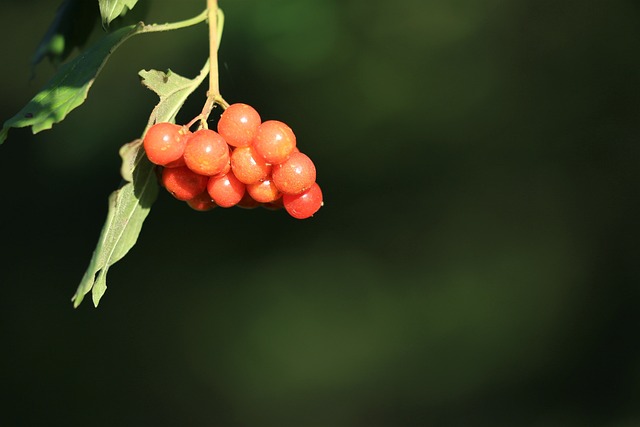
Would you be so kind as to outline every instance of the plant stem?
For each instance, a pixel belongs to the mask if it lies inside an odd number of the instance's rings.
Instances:
[[[217,56],[219,44],[218,39],[218,31],[217,27],[218,13],[217,14],[218,8],[217,0],[207,0],[208,19],[209,29],[209,61],[210,65],[209,80],[209,90],[208,97],[215,97],[220,95],[218,71],[218,60]]]
[[[205,10],[196,16],[185,20],[170,23],[160,24],[147,24],[142,26],[138,33],[154,32],[158,32],[174,30],[184,28],[195,25],[206,20],[208,16],[208,10]]]
[[[218,64],[218,50],[222,33],[222,29],[224,20],[224,16],[218,6],[217,0],[207,0],[207,6],[209,30],[209,87],[207,93],[207,98],[200,115],[200,128],[207,128],[207,120],[213,108],[218,105],[225,109],[229,105],[220,94]]]

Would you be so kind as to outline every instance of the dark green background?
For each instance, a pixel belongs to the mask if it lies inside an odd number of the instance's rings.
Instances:
[[[86,103],[53,129],[34,136],[27,130],[14,130],[1,148],[0,273],[0,425],[8,426],[640,426],[639,266],[640,128],[640,6],[633,0],[408,0],[397,2],[373,0],[220,0],[227,20],[220,55],[220,85],[227,101],[252,103],[265,119],[285,120],[297,134],[299,147],[315,160],[326,206],[311,220],[297,221],[278,211],[230,209],[199,213],[161,193],[132,252],[109,271],[109,289],[97,310],[88,299],[75,311],[69,301],[87,265],[106,214],[108,194],[120,184],[118,147],[140,135],[157,98],[139,84],[138,69],[168,69],[194,77],[207,56],[206,27],[134,37],[116,52],[96,82]],[[44,62],[30,81],[29,60],[58,5],[50,0],[3,1],[0,17],[1,120],[16,113],[51,75],[54,67]],[[205,1],[140,1],[149,22],[175,21],[200,13]],[[177,118],[185,123],[200,111],[205,92],[198,91]]]

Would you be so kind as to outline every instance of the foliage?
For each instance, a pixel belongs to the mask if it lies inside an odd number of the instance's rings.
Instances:
[[[81,0],[66,0],[59,8],[53,21],[37,48],[32,60],[32,67],[34,67],[47,56],[54,64],[65,60],[76,47],[82,47],[87,40],[96,23],[98,16],[98,11],[94,3]]]
[[[0,133],[0,143],[4,142],[10,128],[31,127],[34,133],[49,129],[55,124],[65,119],[68,114],[84,102],[93,83],[114,50],[127,39],[133,35],[139,33],[143,26],[138,25],[120,29],[107,35],[94,45],[71,61],[63,65],[56,74],[34,98],[21,110],[14,116],[5,122]]]
[[[122,160],[121,175],[126,182],[121,188],[112,193],[109,199],[109,212],[102,232],[88,268],[75,294],[72,299],[76,308],[82,301],[85,294],[92,290],[93,303],[97,306],[106,289],[106,275],[109,267],[122,258],[135,244],[143,223],[158,193],[158,187],[155,177],[155,169],[145,156],[139,139],[121,147],[120,153]],[[201,74],[193,80],[188,79],[170,71],[166,73],[154,70],[144,71],[140,72],[144,85],[158,94],[161,99],[151,114],[150,122],[174,121],[177,112],[184,103],[186,99],[201,83],[205,74]]]
[[[125,13],[128,9],[132,9],[136,4],[138,0],[99,0],[99,6],[100,12],[102,19],[103,26],[108,27],[111,22],[117,18]]]
[[[120,150],[122,161],[121,173],[123,180],[123,185],[109,196],[108,214],[99,239],[88,267],[72,300],[75,308],[79,305],[90,290],[96,307],[107,288],[106,280],[108,269],[115,263],[124,257],[135,244],[144,222],[157,195],[158,189],[154,166],[148,160],[141,146],[141,138],[122,146]],[[107,33],[92,46],[79,53],[75,58],[63,64],[45,86],[15,115],[5,122],[0,133],[0,145],[5,141],[11,128],[31,127],[33,134],[50,129],[53,125],[64,120],[71,111],[83,104],[93,83],[117,48],[132,36],[145,33],[165,31],[182,28],[203,22],[208,15],[206,10],[198,16],[180,22],[158,25],[140,23],[123,27]],[[193,79],[183,77],[171,71],[143,70],[139,73],[142,84],[156,93],[161,99],[151,112],[147,127],[156,122],[173,121],[189,95],[201,84],[208,73],[208,59],[203,70]],[[87,13],[86,7],[73,0],[66,0],[59,9],[53,22],[37,49],[33,59],[34,66],[46,56],[55,61],[65,60],[72,48],[83,44],[89,33],[89,25],[75,31],[72,22],[79,16]],[[117,18],[135,6],[138,0],[99,0],[99,7],[103,26],[107,27]]]

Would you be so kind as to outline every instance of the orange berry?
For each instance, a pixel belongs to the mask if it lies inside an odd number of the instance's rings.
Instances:
[[[323,197],[322,192],[318,184],[314,183],[308,190],[296,195],[291,195],[285,194],[283,197],[283,203],[286,210],[291,216],[297,219],[305,219],[310,217],[318,211],[323,204]]]
[[[208,193],[216,204],[221,207],[226,208],[234,206],[241,201],[245,193],[245,185],[236,178],[233,173],[229,173],[224,175],[213,176],[209,178],[207,186]]]
[[[264,159],[258,155],[252,146],[236,148],[231,155],[231,167],[235,176],[242,182],[246,184],[252,184],[258,182],[267,178],[271,171],[272,167],[266,163]]]
[[[245,147],[251,145],[256,134],[258,126],[261,124],[261,119],[257,111],[252,107],[246,104],[240,103],[236,103],[229,106],[221,115],[217,127],[219,134],[224,137],[228,144],[235,147]]]
[[[229,148],[224,139],[217,132],[207,129],[202,129],[195,132],[187,139],[184,151],[184,159],[187,167],[200,175],[211,176],[221,173],[228,164],[230,159]]]
[[[175,168],[164,168],[162,172],[161,181],[162,185],[178,200],[186,201],[192,199],[204,191],[207,185],[208,177],[197,174],[186,167],[177,167]]]
[[[270,120],[263,123],[259,126],[254,140],[253,145],[257,153],[264,158],[267,163],[274,164],[278,164],[283,162],[290,156],[296,145],[296,138],[291,128],[284,123],[276,120]]]
[[[266,180],[253,184],[247,185],[247,191],[253,199],[261,203],[269,203],[274,201],[281,197],[282,195],[278,189],[275,186],[271,180]]]
[[[148,158],[153,164],[164,166],[173,162],[181,158],[183,154],[186,140],[185,135],[189,130],[175,124],[167,122],[161,122],[153,125],[147,130],[143,140],[143,145]]]
[[[272,179],[278,190],[285,194],[298,194],[311,187],[316,179],[316,169],[314,163],[308,156],[301,152],[292,153],[290,157],[284,162],[274,166],[272,172]]]

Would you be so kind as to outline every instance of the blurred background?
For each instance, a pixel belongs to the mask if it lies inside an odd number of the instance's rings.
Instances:
[[[132,38],[113,55],[94,85],[86,103],[49,131],[33,136],[28,129],[12,130],[1,148],[0,270],[1,426],[640,426],[639,264],[640,128],[640,5],[633,0],[513,0],[406,0],[398,3],[376,0],[220,0],[227,18],[220,53],[220,84],[226,100],[254,105],[264,118],[286,121],[297,134],[299,147],[315,160],[326,204],[311,220],[297,221],[280,211],[225,209],[199,214],[161,191],[132,252],[109,270],[108,291],[96,310],[88,298],[74,311],[70,300],[88,264],[107,212],[107,196],[120,185],[118,147],[140,136],[157,98],[138,82],[140,69],[170,69],[186,77],[195,76],[207,57],[207,26]],[[29,60],[55,14],[58,1],[7,0],[0,15],[1,79],[0,119],[12,117],[52,75],[56,67],[44,61],[31,79]],[[206,6],[203,0],[168,1],[141,0],[135,11],[148,22],[176,21],[196,15]],[[205,88],[191,97],[177,119],[184,124],[200,112]],[[89,45],[104,34],[97,28]]]

